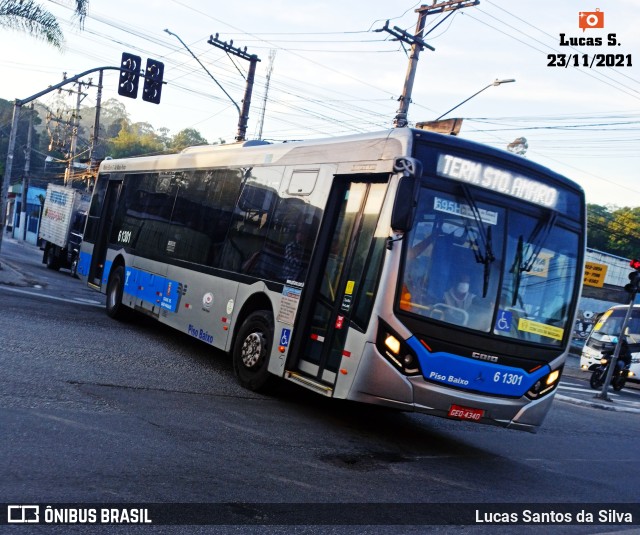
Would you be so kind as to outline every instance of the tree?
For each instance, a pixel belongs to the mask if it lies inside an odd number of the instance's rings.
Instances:
[[[59,49],[63,47],[64,39],[63,33],[54,15],[33,0],[0,0],[0,27],[24,32],[37,39],[41,39]],[[75,15],[82,28],[87,11],[89,0],[75,0]]]
[[[607,251],[609,247],[609,242],[610,230],[609,226],[614,216],[607,207],[594,204],[587,204],[587,245],[591,248],[601,251]]]
[[[182,130],[172,137],[168,144],[168,148],[173,151],[178,152],[187,147],[201,145],[207,145],[208,143],[206,139],[195,129],[191,128],[187,128]]]
[[[613,219],[609,226],[611,232],[609,244],[613,253],[627,258],[637,258],[640,254],[640,208],[630,208],[626,207],[616,210],[613,214]]]
[[[601,251],[627,258],[636,258],[640,256],[640,207],[632,208],[627,207],[619,208],[588,204],[587,209],[588,216],[587,233],[587,246]]]
[[[165,147],[160,138],[149,123],[137,123],[129,124],[122,121],[122,127],[117,136],[108,140],[108,155],[114,158],[120,158],[156,154],[163,152]]]

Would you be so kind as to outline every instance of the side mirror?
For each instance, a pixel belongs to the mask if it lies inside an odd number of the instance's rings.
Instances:
[[[403,175],[400,179],[396,193],[391,220],[391,227],[394,232],[407,232],[413,227],[418,201],[422,171],[422,166],[420,161],[412,158],[399,158],[394,164],[394,170],[397,172],[402,171]]]

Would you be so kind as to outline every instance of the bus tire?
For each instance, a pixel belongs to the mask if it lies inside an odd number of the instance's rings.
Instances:
[[[273,342],[274,323],[272,312],[261,310],[250,314],[241,325],[235,341],[232,355],[234,372],[240,384],[247,389],[254,391],[265,390],[272,381],[272,377],[268,370],[268,361]]]
[[[127,319],[128,315],[128,308],[122,303],[122,299],[124,290],[125,271],[123,266],[119,265],[110,273],[106,295],[106,309],[107,315],[113,319],[121,321]]]

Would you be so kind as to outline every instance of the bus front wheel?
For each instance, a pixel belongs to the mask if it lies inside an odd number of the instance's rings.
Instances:
[[[254,312],[248,316],[241,326],[235,341],[233,352],[233,366],[235,374],[240,384],[247,389],[254,391],[264,390],[271,381],[271,376],[268,370],[268,363],[273,341],[274,322],[272,312],[262,310]]]
[[[107,288],[106,305],[106,311],[108,316],[117,320],[124,320],[127,316],[127,308],[122,302],[123,293],[124,289],[125,271],[123,266],[117,266],[110,274]]]

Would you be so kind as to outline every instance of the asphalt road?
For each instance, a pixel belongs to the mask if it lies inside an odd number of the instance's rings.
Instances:
[[[3,374],[0,391],[0,503],[128,503],[132,504],[253,503],[307,504],[310,518],[331,503],[339,516],[352,504],[378,504],[382,512],[408,504],[508,504],[553,506],[638,503],[640,485],[637,452],[639,414],[615,411],[557,400],[538,435],[329,400],[284,383],[269,397],[245,391],[235,382],[229,358],[198,341],[141,317],[123,325],[108,318],[101,305],[101,297],[64,272],[48,272],[30,246],[4,242],[0,254],[0,349],[0,364]],[[138,527],[139,532],[292,533],[422,533],[426,531],[495,533],[495,526],[279,526],[258,527],[241,523],[233,526]],[[563,533],[601,533],[621,529],[608,524],[583,526],[501,526],[499,531],[520,533],[556,530]],[[80,526],[39,526],[43,533],[83,532]],[[449,524],[464,523],[464,516],[454,507],[446,512]],[[37,526],[13,529],[33,533]]]

